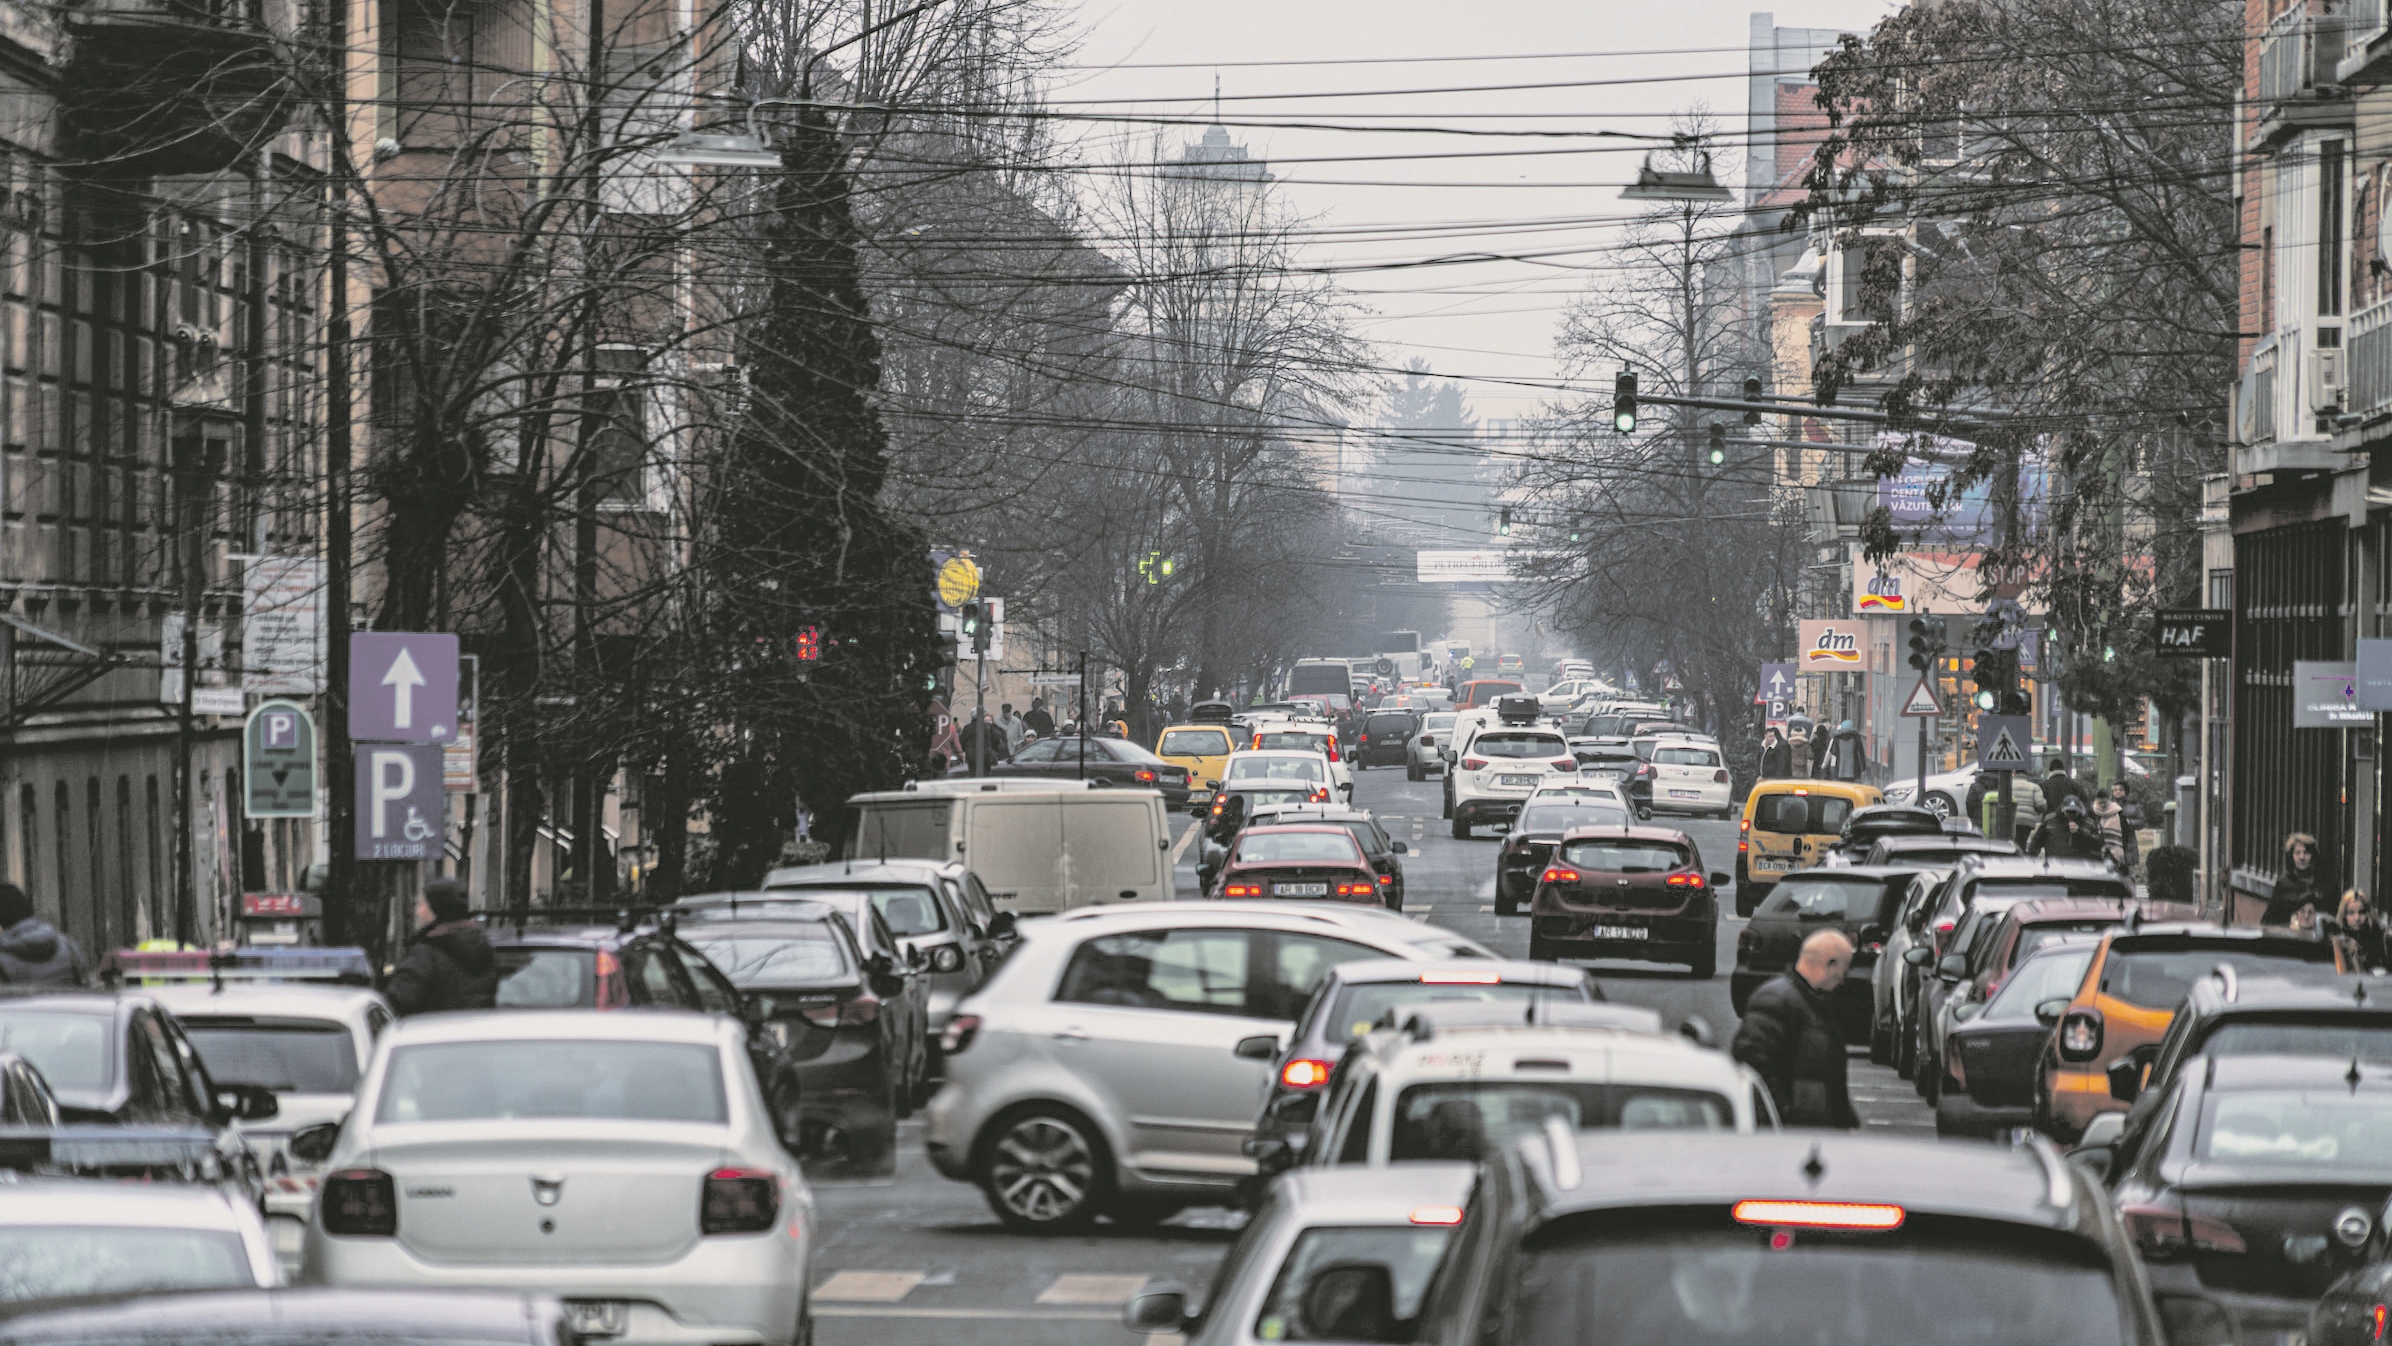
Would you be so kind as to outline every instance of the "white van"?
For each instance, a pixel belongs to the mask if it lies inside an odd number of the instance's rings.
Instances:
[[[983,792],[900,791],[860,794],[848,802],[860,815],[845,856],[860,860],[904,857],[961,862],[977,875],[1001,910],[1023,915],[1045,914],[1105,902],[1167,899],[1177,897],[1166,809],[1159,791],[1085,788],[1075,782],[1041,790],[1015,787]]]

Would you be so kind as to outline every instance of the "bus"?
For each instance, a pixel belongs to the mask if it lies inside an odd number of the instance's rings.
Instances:
[[[1346,660],[1316,659],[1299,659],[1291,670],[1286,683],[1285,696],[1327,695],[1343,699],[1342,709],[1351,707],[1353,694],[1351,668]]]

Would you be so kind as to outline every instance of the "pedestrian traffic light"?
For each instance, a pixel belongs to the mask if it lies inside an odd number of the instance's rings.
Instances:
[[[1743,383],[1743,399],[1748,403],[1758,403],[1762,395],[1762,381],[1757,377],[1747,377]],[[1744,423],[1749,426],[1759,426],[1762,421],[1762,412],[1756,407],[1749,407],[1743,414]]]
[[[1724,425],[1714,421],[1709,427],[1709,443],[1707,453],[1708,464],[1713,467],[1718,467],[1724,464],[1726,457],[1726,434]]]
[[[822,651],[822,636],[820,628],[814,625],[804,625],[796,630],[794,657],[796,661],[803,663],[820,661]]]
[[[1631,433],[1636,429],[1638,412],[1637,403],[1637,375],[1634,371],[1624,370],[1615,377],[1615,399],[1614,418],[1615,430],[1622,434]]]
[[[969,600],[959,607],[958,632],[963,643],[976,646],[985,621],[983,605],[977,600]]]
[[[1500,512],[1498,533],[1508,537],[1512,531],[1512,511],[1510,507],[1503,507]]]

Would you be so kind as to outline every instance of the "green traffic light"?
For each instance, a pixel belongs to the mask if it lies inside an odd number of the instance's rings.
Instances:
[[[1988,712],[1993,711],[1997,703],[1997,697],[1995,692],[1989,689],[1984,689],[1975,693],[1974,700],[1975,704],[1979,710]]]

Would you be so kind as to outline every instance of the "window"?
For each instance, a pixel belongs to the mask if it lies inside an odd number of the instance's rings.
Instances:
[[[1573,1131],[1608,1128],[1722,1130],[1733,1127],[1732,1106],[1727,1098],[1708,1090],[1557,1080],[1443,1081],[1404,1089],[1395,1116],[1389,1155],[1390,1160],[1437,1159],[1480,1161],[1557,1118]]]
[[[1010,759],[1017,764],[1052,763],[1062,760],[1060,753],[1064,740],[1050,738],[1027,745]],[[1077,748],[1075,740],[1073,760],[1077,760]]]
[[[0,1231],[0,1264],[10,1268],[0,1299],[22,1301],[94,1297],[114,1298],[152,1292],[253,1288],[257,1283],[245,1248],[238,1234],[211,1230],[74,1224],[62,1226],[19,1225]]]
[[[1247,1013],[1250,934],[1244,930],[1190,929],[1129,932],[1092,938],[1076,949],[1055,994],[1059,1002],[1241,1015]]]
[[[2343,313],[2344,217],[2344,141],[2327,139],[2319,147],[2317,233],[2318,302],[2317,313],[2322,316],[2339,316]]]
[[[0,1051],[12,1052],[30,1061],[55,1090],[70,1093],[91,1093],[106,1090],[115,1076],[111,1043],[114,1025],[112,1015],[40,1011],[0,1006]]]
[[[1391,1014],[1400,1022],[1403,1010],[1416,1005],[1463,1003],[1515,1003],[1524,1006],[1533,1001],[1588,1003],[1591,998],[1583,983],[1575,986],[1511,982],[1495,984],[1441,984],[1403,981],[1363,983],[1344,989],[1325,1026],[1325,1035],[1332,1044],[1344,1046]]]
[[[927,887],[877,888],[870,891],[870,900],[886,922],[892,934],[899,937],[909,937],[940,932],[948,928],[944,912],[935,894]]]
[[[1839,834],[1852,809],[1850,800],[1835,796],[1774,793],[1762,797],[1754,812],[1753,830],[1784,835]]]
[[[1184,729],[1168,731],[1163,737],[1158,752],[1165,757],[1181,756],[1194,757],[1220,756],[1231,752],[1228,735],[1224,731],[1213,729]]]
[[[499,981],[496,990],[496,1005],[501,1008],[582,1008],[595,1004],[595,951],[584,949],[507,946],[494,950]]]
[[[1781,883],[1764,902],[1759,915],[1794,915],[1802,919],[1830,921],[1865,920],[1873,918],[1882,885],[1875,881],[1832,881],[1806,880],[1798,875]]]
[[[1268,995],[1273,1004],[1262,1006],[1263,1017],[1283,1019],[1292,1023],[1301,1017],[1314,992],[1333,967],[1353,961],[1386,957],[1380,951],[1349,941],[1286,932],[1266,937],[1272,946],[1272,975]]]
[[[1272,756],[1233,759],[1229,772],[1229,780],[1276,780],[1325,781],[1327,774],[1327,763],[1318,757]]]
[[[1499,732],[1482,734],[1471,742],[1468,751],[1474,755],[1498,759],[1560,758],[1570,755],[1567,742],[1558,736]]]
[[[1398,1321],[1414,1319],[1453,1235],[1450,1226],[1310,1227],[1300,1235],[1274,1281],[1253,1327],[1254,1338],[1264,1341],[1386,1340],[1389,1324],[1351,1321],[1351,1303],[1340,1302],[1338,1315],[1330,1321],[1313,1321],[1305,1310],[1325,1307],[1306,1304],[1306,1292],[1316,1274],[1330,1267],[1359,1262],[1385,1267],[1392,1277],[1394,1315]]]
[[[634,945],[623,950],[622,955],[634,993],[634,1003],[661,1007],[686,1007],[692,1004],[694,992],[680,983],[670,959],[651,946]]]
[[[825,983],[853,977],[841,944],[829,924],[747,932],[684,931],[685,938],[740,988],[761,989]]]
[[[1239,838],[1232,864],[1293,864],[1360,865],[1364,858],[1352,837],[1344,832],[1312,831],[1296,832],[1250,831]]]
[[[360,1068],[350,1030],[345,1024],[324,1020],[185,1016],[181,1021],[213,1080],[226,1085],[255,1085],[278,1093],[345,1094],[355,1091]]]
[[[2093,951],[2088,947],[2080,950],[2062,951],[2026,961],[2004,985],[1984,1012],[1986,1018],[2032,1018],[2035,1005],[2049,999],[2071,997],[2080,985]]]
[[[37,790],[32,784],[24,784],[20,791],[21,824],[19,830],[22,849],[20,873],[27,889],[31,890],[39,884],[37,845],[38,829]],[[158,830],[153,825],[152,835]]]
[[[674,948],[668,952],[688,980],[695,997],[695,1007],[707,1013],[738,1014],[742,1008],[739,995],[723,978],[722,973],[693,948],[686,952]]]
[[[152,1076],[155,1102],[163,1111],[197,1117],[204,1110],[191,1098],[182,1064],[163,1026],[153,1014],[143,1013],[134,1020],[133,1033],[137,1058]]]
[[[55,872],[55,891],[60,917],[59,924],[74,933],[77,924],[69,914],[80,911],[81,904],[75,900],[69,858],[73,848],[71,821],[71,793],[68,785],[62,780],[54,786]]]
[[[2185,999],[2193,982],[2222,964],[2230,965],[2241,977],[2298,974],[2284,953],[2273,957],[2243,952],[2229,948],[2119,949],[2115,945],[2103,963],[2098,990],[2133,1005],[2170,1010]],[[2331,963],[2332,945],[2320,941],[2308,947],[2316,949],[2316,957],[2301,960],[2320,964]]]
[[[2229,1093],[2210,1099],[2196,1152],[2204,1159],[2347,1172],[2392,1168],[2392,1116],[2378,1099],[2336,1090]]]
[[[1707,749],[1679,747],[1657,747],[1652,760],[1659,765],[1714,768],[1719,765],[1718,753]]]
[[[1689,859],[1686,849],[1673,843],[1629,840],[1590,839],[1568,842],[1561,848],[1561,856],[1568,865],[1584,870],[1628,874],[1666,872],[1686,865]]]
[[[1371,1135],[1375,1122],[1375,1105],[1380,1082],[1374,1077],[1366,1083],[1358,1101],[1350,1110],[1345,1133],[1338,1157],[1342,1165],[1368,1162]]]
[[[1626,811],[1609,800],[1591,797],[1568,803],[1534,802],[1523,811],[1514,829],[1517,834],[1558,834],[1573,828],[1605,826],[1627,826],[1628,818]]]
[[[107,882],[102,857],[102,785],[99,776],[87,777],[85,796],[87,853],[86,871],[92,887],[92,930],[94,939],[103,946],[118,942],[121,934],[118,923],[121,918],[113,892]]]
[[[380,1123],[566,1118],[722,1124],[727,1115],[720,1059],[714,1047],[693,1044],[595,1040],[487,1040],[402,1047],[393,1052],[375,1114]]]

